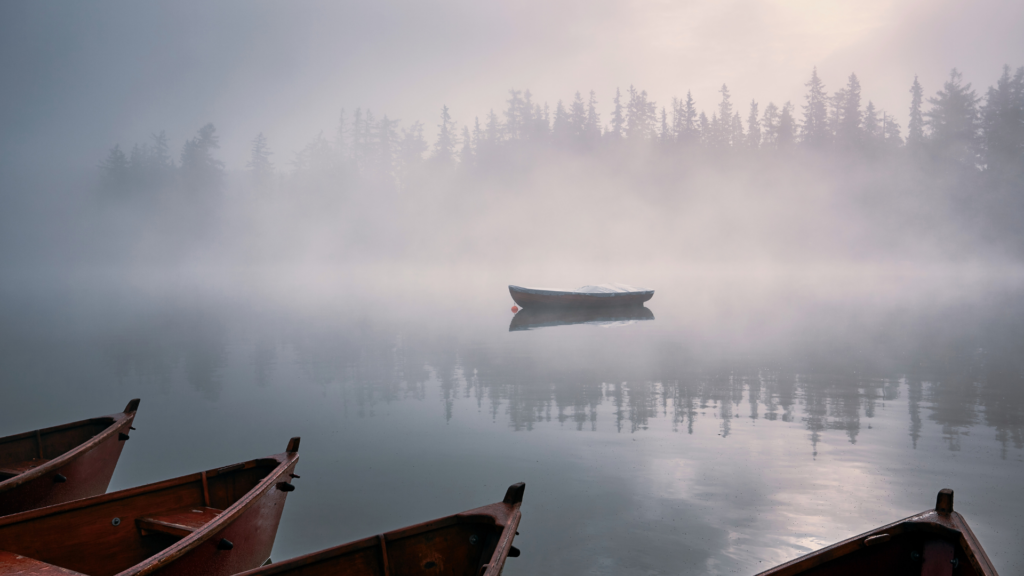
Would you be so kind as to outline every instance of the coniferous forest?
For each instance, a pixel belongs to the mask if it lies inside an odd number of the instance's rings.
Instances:
[[[659,103],[633,85],[603,101],[591,90],[551,104],[539,102],[529,90],[509,90],[505,102],[482,118],[460,119],[445,105],[430,123],[431,143],[424,122],[403,123],[365,108],[343,109],[333,128],[320,131],[299,152],[284,154],[261,131],[251,136],[251,153],[243,171],[226,171],[217,154],[220,135],[211,122],[176,150],[163,131],[132,147],[115,145],[101,163],[100,193],[108,205],[134,206],[133,218],[147,225],[131,233],[172,253],[198,249],[211,238],[232,238],[232,256],[270,258],[296,248],[325,257],[457,255],[486,258],[494,254],[573,255],[598,258],[629,255],[695,259],[768,258],[899,258],[968,259],[980,255],[1017,259],[1024,251],[1024,68],[1006,67],[987,89],[975,88],[954,68],[943,85],[929,91],[915,79],[907,88],[907,110],[880,110],[862,90],[856,73],[838,90],[826,86],[813,69],[802,102],[734,102],[725,84],[714,106],[701,107],[690,94]],[[460,226],[434,226],[454,217]],[[170,239],[185,228],[187,238]],[[910,118],[903,127],[896,116]]]

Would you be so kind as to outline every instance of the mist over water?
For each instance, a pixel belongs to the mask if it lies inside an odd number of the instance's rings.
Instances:
[[[272,558],[283,559],[497,501],[511,482],[526,481],[518,558],[508,560],[505,574],[750,574],[932,506],[938,489],[955,488],[957,504],[1002,574],[1021,572],[1022,505],[1014,490],[1024,476],[1024,234],[1024,73],[1014,39],[977,27],[956,60],[934,43],[906,48],[863,22],[893,15],[869,4],[851,29],[839,8],[753,10],[744,25],[723,31],[739,54],[764,50],[777,67],[753,72],[729,50],[676,75],[646,73],[653,50],[663,71],[680,57],[675,41],[718,45],[701,34],[655,38],[668,14],[608,6],[622,50],[644,65],[604,58],[609,24],[594,14],[579,17],[568,48],[562,28],[547,29],[518,11],[452,5],[426,19],[439,33],[423,39],[401,9],[357,6],[345,18],[323,5],[285,15],[265,5],[203,7],[200,21],[174,7],[3,8],[3,35],[1,63],[7,77],[0,168],[0,436],[111,412],[138,396],[142,407],[110,488],[120,489],[278,452],[291,436],[302,435],[299,489],[289,497]],[[512,312],[507,285],[572,287],[618,281],[657,291],[646,307],[626,314]],[[798,44],[742,44],[740,30],[757,21],[818,23]],[[395,23],[382,39],[327,23]],[[970,19],[1020,21],[1019,9],[988,6]],[[946,29],[933,13],[914,31],[920,41]],[[697,25],[716,12],[698,2],[687,16]],[[493,64],[484,71],[468,61],[467,45]],[[416,37],[425,54],[386,38]],[[452,25],[473,22],[471,43]],[[551,18],[569,18],[575,10],[560,4]],[[861,50],[828,47],[829,35]],[[530,50],[510,39],[535,38]]]

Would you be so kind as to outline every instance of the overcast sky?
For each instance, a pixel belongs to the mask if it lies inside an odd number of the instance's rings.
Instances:
[[[811,69],[816,65],[830,92],[842,87],[851,71],[859,74],[864,98],[897,115],[905,129],[909,86],[916,72],[931,96],[954,66],[981,92],[995,81],[1003,64],[1024,65],[1024,2],[1017,0],[950,1],[946,0],[694,0],[690,1],[518,0],[514,2],[377,0],[356,2],[0,2],[0,165],[29,167],[56,162],[72,167],[94,166],[115,142],[126,147],[166,128],[175,150],[205,122],[214,121],[222,138],[221,156],[231,170],[243,167],[249,140],[262,131],[268,138],[279,166],[286,166],[295,151],[322,129],[332,135],[340,108],[371,107],[377,116],[423,121],[432,133],[440,107],[446,103],[460,124],[502,107],[508,88],[530,88],[539,103],[571,99],[575,91],[596,90],[603,118],[606,122],[615,88],[636,85],[662,106],[691,89],[699,107],[710,113],[725,82],[744,118],[750,100],[801,103]]]

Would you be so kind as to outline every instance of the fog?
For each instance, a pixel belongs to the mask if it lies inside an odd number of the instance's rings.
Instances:
[[[356,537],[472,507],[458,499],[485,485],[538,477],[535,531],[525,573],[558,560],[566,573],[678,573],[750,572],[916,510],[947,480],[972,488],[980,538],[1003,547],[989,554],[1003,568],[1024,562],[1013,541],[1021,511],[999,499],[1020,475],[1024,403],[1019,357],[1024,228],[1024,4],[1007,2],[604,2],[402,2],[190,2],[2,3],[0,21],[0,422],[27,429],[53,410],[69,419],[83,406],[137,392],[161,423],[189,429],[189,447],[153,426],[152,444],[161,447],[115,478],[118,488],[239,459],[237,449],[309,429],[308,468],[329,479],[283,521],[276,559],[339,543],[323,509],[360,508],[339,533]],[[536,322],[509,312],[508,284],[573,287],[606,282],[649,286],[658,294],[641,313],[592,321]],[[420,517],[381,489],[378,462],[397,486],[406,481],[407,461],[428,471]],[[681,554],[666,508],[677,513],[751,547],[699,542]],[[562,558],[559,525],[594,514],[594,540]],[[326,485],[344,477],[367,488],[367,503],[340,502]],[[616,458],[640,467],[675,461],[664,479],[611,471]],[[737,479],[749,502],[730,508],[715,482]],[[579,479],[610,498],[599,509],[568,485]],[[682,457],[679,436],[706,430],[696,455]],[[838,502],[872,502],[847,519],[830,516]],[[543,427],[551,422],[601,436],[603,444]],[[489,467],[493,443],[522,457]],[[821,528],[793,528],[788,515],[815,517]],[[651,547],[619,545],[623,525]],[[656,451],[643,453],[624,434],[655,440]],[[700,498],[675,484],[707,484]],[[749,524],[749,506],[760,506],[765,518]],[[224,428],[233,442],[206,442]],[[836,477],[856,468],[858,486]],[[771,470],[774,484],[760,487],[761,470]]]

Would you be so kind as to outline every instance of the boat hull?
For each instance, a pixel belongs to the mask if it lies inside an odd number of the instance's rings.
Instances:
[[[870,574],[874,576],[901,576],[907,574],[934,576],[998,576],[994,567],[963,517],[952,509],[953,490],[943,490],[938,495],[936,509],[918,514],[840,542],[763,572],[757,576],[837,576]]]
[[[269,558],[298,458],[298,439],[293,439],[286,453],[117,492],[0,518],[0,552],[0,575],[66,573],[94,576],[138,576],[156,574],[163,576],[226,576],[260,566]],[[17,564],[27,558],[34,562],[31,571]]]
[[[8,470],[4,477],[14,472],[22,471],[0,482],[0,516],[2,516],[98,495],[106,492],[133,423],[139,403],[137,399],[131,401],[122,413],[77,422],[7,437],[0,439],[0,470]]]
[[[356,541],[252,570],[238,576],[332,576],[338,574],[349,576],[385,576],[399,574],[443,574],[447,576],[499,576],[509,555],[518,556],[518,550],[511,546],[521,517],[520,510],[524,484],[515,484],[509,488],[502,502]]]
[[[522,308],[534,307],[539,308],[569,307],[590,308],[607,308],[639,306],[651,299],[654,294],[654,290],[631,292],[603,293],[587,293],[566,291],[535,289],[510,285],[509,289],[512,299]]]

